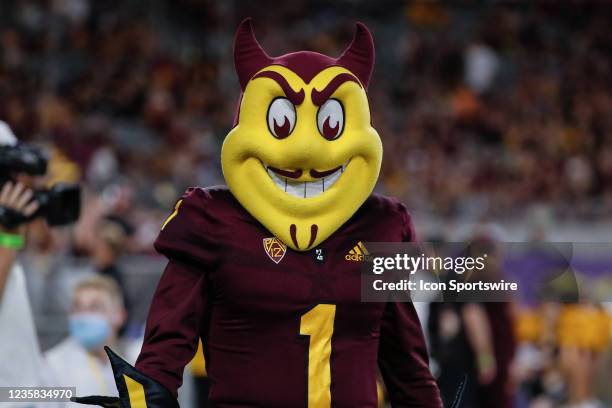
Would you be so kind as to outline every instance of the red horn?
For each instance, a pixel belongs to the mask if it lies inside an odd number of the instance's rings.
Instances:
[[[235,67],[239,80],[241,88],[244,92],[245,87],[252,76],[264,67],[271,64],[272,60],[262,48],[256,39],[254,35],[251,18],[249,17],[242,21],[239,26],[236,33],[234,43],[234,61]]]
[[[367,27],[363,23],[357,22],[353,41],[340,57],[336,61],[338,65],[347,69],[357,76],[363,85],[367,88],[373,69],[375,54],[373,38]]]

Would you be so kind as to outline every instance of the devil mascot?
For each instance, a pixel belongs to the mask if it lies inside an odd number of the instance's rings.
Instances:
[[[235,66],[242,91],[232,130],[226,137],[221,152],[222,170],[228,187],[189,188],[180,199],[162,227],[154,248],[170,260],[156,290],[147,320],[144,343],[134,368],[108,349],[120,397],[75,397],[77,402],[108,407],[155,408],[178,407],[177,394],[185,365],[193,358],[201,338],[210,384],[209,402],[214,407],[317,408],[377,407],[377,375],[380,370],[392,407],[443,407],[437,386],[429,370],[426,346],[413,304],[361,302],[360,260],[367,251],[362,242],[398,242],[416,239],[409,214],[399,201],[372,193],[379,174],[382,157],[382,143],[371,123],[367,89],[375,61],[372,34],[359,22],[352,43],[338,59],[305,50],[276,57],[269,57],[255,39],[249,18],[238,27],[234,47]]]

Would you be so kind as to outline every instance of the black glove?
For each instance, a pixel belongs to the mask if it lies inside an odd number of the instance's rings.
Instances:
[[[97,396],[87,396],[85,397],[72,397],[71,401],[76,403],[88,405],[97,405],[106,408],[121,408],[120,401],[119,397]]]
[[[139,372],[132,366],[117,355],[110,348],[104,347],[111,363],[117,388],[119,392],[119,397],[97,396],[75,397],[71,398],[71,401],[82,404],[91,405],[97,405],[106,408],[179,408],[178,402],[167,389],[152,379]]]

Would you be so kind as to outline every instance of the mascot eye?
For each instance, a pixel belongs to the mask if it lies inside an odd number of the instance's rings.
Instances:
[[[344,123],[344,111],[341,103],[335,99],[328,99],[319,109],[317,115],[317,123],[319,131],[323,137],[329,140],[333,140],[339,137],[343,131]]]
[[[269,106],[267,118],[268,126],[271,133],[277,138],[282,139],[287,137],[291,133],[295,126],[296,118],[295,106],[286,98],[275,98]]]

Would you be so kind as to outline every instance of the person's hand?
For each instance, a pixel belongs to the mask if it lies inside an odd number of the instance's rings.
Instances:
[[[33,214],[37,210],[39,206],[38,202],[32,200],[34,192],[19,181],[15,183],[9,181],[4,184],[0,190],[0,206],[2,206],[20,213],[27,217]],[[16,234],[22,234],[24,226],[21,226],[15,229],[9,230],[0,224],[0,232]]]
[[[495,358],[491,353],[483,353],[478,353],[477,359],[478,379],[480,384],[485,385],[490,384],[496,378],[497,372],[497,366]]]
[[[0,300],[2,299],[9,272],[10,272],[17,256],[17,252],[23,244],[23,238],[25,225],[10,229],[0,224],[0,233],[2,242],[0,242]],[[20,213],[27,217],[35,212],[39,206],[37,202],[32,200],[33,196],[33,191],[25,186],[23,183],[7,181],[0,189],[0,207]],[[10,237],[14,235],[17,237]]]

